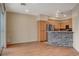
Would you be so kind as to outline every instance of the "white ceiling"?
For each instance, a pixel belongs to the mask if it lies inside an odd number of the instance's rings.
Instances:
[[[40,15],[40,14],[54,17],[56,14],[57,9],[61,10],[59,11],[66,13],[69,17],[71,15],[71,11],[76,5],[76,3],[26,3],[26,6],[24,6],[19,3],[8,3],[4,4],[6,5],[6,10],[9,12],[14,12],[26,14],[36,15]],[[29,10],[29,12],[24,11],[26,10]]]

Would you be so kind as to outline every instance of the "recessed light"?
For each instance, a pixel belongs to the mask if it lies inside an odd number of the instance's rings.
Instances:
[[[27,10],[26,8],[25,12],[29,12],[28,8]]]
[[[66,17],[65,13],[64,16],[65,17]]]
[[[56,17],[60,17],[59,16],[56,12]]]

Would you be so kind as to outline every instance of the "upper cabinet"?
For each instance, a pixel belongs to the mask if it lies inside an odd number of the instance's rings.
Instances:
[[[69,28],[72,28],[72,18],[65,20],[61,22],[61,28],[65,29],[67,24],[68,26],[69,24]]]
[[[66,29],[67,26],[69,26],[69,28],[72,28],[72,18],[64,20],[59,21],[61,20],[50,19],[48,20],[48,24],[52,24],[55,28],[56,29]]]
[[[60,29],[59,21],[50,19],[48,20],[48,24],[50,24],[56,28],[54,29]]]

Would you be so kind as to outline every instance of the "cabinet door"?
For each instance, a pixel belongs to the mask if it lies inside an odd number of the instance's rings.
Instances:
[[[64,29],[66,28],[66,25],[69,25],[69,28],[72,28],[72,19],[70,17],[70,19],[62,21],[61,28]]]
[[[38,37],[39,41],[45,41],[46,39],[46,21],[38,21]]]
[[[48,22],[50,24],[56,28],[54,29],[60,29],[60,26],[59,21],[55,20],[53,20],[49,19]]]

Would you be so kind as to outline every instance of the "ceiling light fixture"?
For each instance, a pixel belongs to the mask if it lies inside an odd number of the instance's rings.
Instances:
[[[29,12],[28,8],[27,10],[26,8],[25,12]]]
[[[57,9],[55,18],[56,17],[58,19],[62,19],[66,17],[66,13],[65,15],[64,12],[62,12],[58,9]]]
[[[60,10],[57,10],[56,13],[56,17],[59,17]]]
[[[68,17],[65,15],[64,13],[64,17]]]

